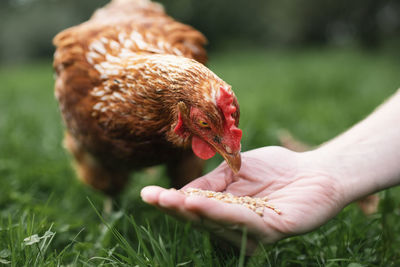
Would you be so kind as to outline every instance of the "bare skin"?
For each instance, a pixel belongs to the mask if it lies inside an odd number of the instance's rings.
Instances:
[[[269,202],[282,211],[280,215],[266,208],[262,218],[247,208],[197,196],[186,196],[176,191],[154,186],[145,187],[141,193],[143,200],[175,216],[190,220],[205,227],[216,234],[240,245],[242,225],[248,229],[250,247],[254,247],[258,242],[272,243],[289,236],[305,233],[317,228],[333,217],[351,202],[375,192],[400,184],[400,91],[382,105],[368,117],[343,134],[312,151],[301,153],[294,152],[280,147],[266,147],[242,153],[242,167],[236,176],[224,162],[212,172],[188,184],[184,188],[192,187],[208,190],[229,192],[235,195],[246,195],[256,197],[269,196]]]

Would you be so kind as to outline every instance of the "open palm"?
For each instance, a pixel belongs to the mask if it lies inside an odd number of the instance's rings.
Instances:
[[[176,216],[191,220],[207,228],[216,234],[236,243],[240,243],[242,227],[246,227],[251,240],[267,243],[274,242],[287,236],[299,234],[315,229],[338,213],[345,204],[340,185],[333,176],[318,166],[312,165],[313,160],[309,156],[310,154],[293,152],[280,147],[266,147],[242,153],[242,166],[239,174],[234,174],[224,162],[212,172],[186,185],[183,189],[191,187],[222,192],[228,192],[238,196],[268,197],[270,203],[280,210],[282,214],[277,214],[274,210],[265,208],[263,217],[250,210],[237,204],[229,204],[198,196],[187,196],[175,190],[169,190],[154,186],[145,187],[142,191],[142,198],[148,203],[156,206]]]

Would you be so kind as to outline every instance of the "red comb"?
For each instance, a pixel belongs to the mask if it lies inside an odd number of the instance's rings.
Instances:
[[[220,94],[217,100],[217,104],[223,113],[226,121],[226,125],[230,128],[233,124],[234,126],[235,121],[232,116],[232,114],[236,111],[236,107],[233,104],[233,95],[229,93],[222,87],[220,87]]]
[[[219,96],[217,100],[217,106],[220,108],[224,115],[225,120],[225,124],[224,128],[228,133],[231,138],[231,143],[232,149],[240,149],[240,140],[242,136],[242,131],[235,126],[235,120],[232,116],[232,114],[236,111],[236,107],[232,104],[234,99],[233,93],[229,93],[225,88],[221,86],[219,92]]]

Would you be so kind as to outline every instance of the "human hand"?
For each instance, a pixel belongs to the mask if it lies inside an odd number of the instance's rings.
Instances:
[[[262,217],[251,210],[237,204],[230,204],[198,196],[188,196],[174,190],[169,190],[155,186],[149,186],[144,188],[141,193],[143,200],[148,203],[154,205],[171,214],[188,220],[207,228],[214,233],[239,245],[241,241],[241,232],[243,227],[247,228],[250,246],[254,246],[260,241],[264,243],[271,243],[288,236],[304,233],[317,228],[335,215],[347,204],[344,199],[342,186],[331,171],[324,171],[322,167],[315,164],[318,160],[313,159],[314,154],[310,152],[304,153],[293,152],[280,147],[266,147],[242,153],[242,166],[238,174],[234,174],[224,162],[212,172],[186,185],[183,189],[191,187],[220,192],[228,192],[237,196],[263,197],[268,196],[268,202],[281,210],[281,215],[270,209],[266,208]]]

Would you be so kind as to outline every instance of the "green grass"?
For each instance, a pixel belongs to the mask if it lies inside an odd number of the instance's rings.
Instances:
[[[323,227],[308,234],[283,240],[276,244],[262,247],[257,255],[245,259],[233,248],[213,238],[206,232],[192,228],[191,224],[178,222],[140,201],[139,192],[142,187],[149,184],[169,185],[162,168],[137,174],[121,198],[121,208],[110,216],[104,218],[97,212],[102,210],[103,196],[80,184],[75,177],[61,143],[63,129],[53,93],[53,75],[50,62],[45,61],[21,66],[0,67],[0,266],[53,266],[57,265],[88,266],[236,266],[244,264],[250,266],[396,266],[400,264],[400,221],[400,189],[395,188],[381,193],[382,199],[378,213],[370,217],[364,217],[355,205],[351,205]],[[264,51],[259,49],[233,50],[211,55],[210,68],[233,86],[241,105],[241,127],[244,131],[243,148],[247,150],[261,146],[278,144],[277,131],[286,129],[305,142],[316,145],[333,137],[364,117],[399,87],[400,63],[384,52],[366,52],[355,50],[314,49],[294,51]],[[222,158],[211,159],[207,168],[212,169]]]

